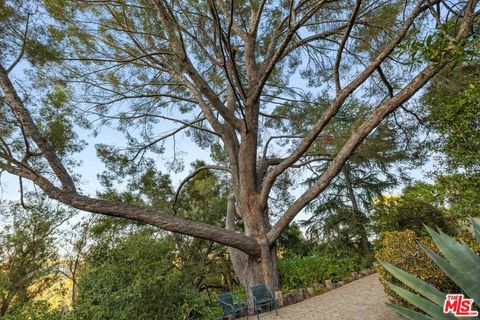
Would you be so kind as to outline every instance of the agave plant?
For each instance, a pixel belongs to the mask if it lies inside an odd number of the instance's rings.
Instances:
[[[469,247],[464,243],[458,241],[444,233],[440,230],[436,231],[426,226],[428,232],[444,257],[441,257],[420,243],[421,247],[426,253],[452,281],[456,283],[470,299],[474,299],[474,304],[480,309],[480,257]],[[425,282],[417,278],[397,267],[384,261],[378,261],[396,278],[410,288],[421,295],[415,294],[410,291],[390,283],[388,284],[398,295],[411,304],[425,312],[425,314],[406,308],[386,303],[389,307],[408,319],[417,320],[430,319],[457,319],[452,313],[445,314],[443,308],[447,295]],[[480,244],[480,224],[472,219],[472,222],[477,243]],[[462,319],[478,319],[478,317],[472,318],[467,317]]]

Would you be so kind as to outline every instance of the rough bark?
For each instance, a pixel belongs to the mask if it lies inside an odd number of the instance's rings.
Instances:
[[[253,312],[253,300],[248,288],[253,285],[265,283],[272,293],[278,290],[280,286],[279,282],[277,260],[276,247],[269,244],[266,238],[266,233],[259,230],[252,230],[252,225],[248,229],[258,234],[257,238],[259,243],[261,252],[258,258],[252,257],[237,249],[229,247],[228,250],[232,264],[239,281],[246,288],[248,298],[249,310]],[[231,231],[235,231],[235,217],[236,213],[235,204],[235,198],[232,194],[229,198],[227,210],[226,229]]]

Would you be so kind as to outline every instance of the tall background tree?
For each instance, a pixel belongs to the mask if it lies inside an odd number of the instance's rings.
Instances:
[[[0,169],[33,182],[52,198],[81,210],[139,221],[170,231],[227,245],[237,276],[244,285],[262,282],[275,291],[279,286],[275,246],[277,239],[299,213],[325,190],[369,134],[386,118],[393,114],[445,66],[468,58],[478,20],[477,1],[471,0],[452,5],[449,1],[249,1],[114,1],[96,2],[74,1],[32,1],[13,0],[1,2],[0,22],[2,33],[0,62],[1,112]],[[213,163],[203,168],[229,171],[232,194],[225,209],[225,222],[205,223],[176,215],[174,210],[114,199],[95,198],[79,191],[70,155],[82,147],[71,116],[82,110],[82,124],[95,129],[93,120],[113,125],[126,135],[127,144],[121,148],[113,144],[97,146],[97,153],[116,177],[127,178],[142,174],[156,165],[151,154],[164,152],[164,141],[185,130],[202,147],[211,146]],[[322,158],[313,147],[325,138],[332,121],[352,100],[365,107],[360,118],[345,132],[347,136],[323,169],[273,220],[268,209],[276,206],[271,197],[286,175],[298,175],[297,170],[311,162],[313,157]],[[309,105],[318,105],[319,111],[307,129],[292,136],[264,124],[271,119],[283,120],[276,108],[305,108]],[[30,81],[16,81],[15,67],[32,70]]]
[[[421,140],[418,136],[418,122],[408,113],[404,115],[396,115],[382,122],[355,152],[345,164],[342,170],[323,193],[307,207],[311,212],[311,217],[302,223],[310,237],[334,250],[349,250],[358,255],[362,259],[370,257],[371,249],[369,238],[371,232],[369,228],[369,214],[376,199],[402,182],[408,182],[407,168],[422,163],[425,157],[425,149],[421,144]],[[349,135],[352,126],[357,122],[362,121],[363,113],[367,108],[354,102],[338,112],[337,116],[325,130],[323,138],[311,148],[314,154],[322,154],[323,158],[312,157],[313,162],[304,168],[305,174],[313,177],[306,181],[307,185],[315,180],[342,146]],[[293,110],[287,110],[290,121],[289,128],[300,132],[309,127],[308,123],[312,121],[319,110],[314,105],[311,109]]]
[[[54,270],[58,262],[58,252],[54,243],[59,234],[58,227],[70,217],[72,213],[48,203],[45,199],[36,200],[33,196],[23,202],[24,208],[20,203],[8,202],[2,202],[0,207],[2,220],[0,228],[0,316],[2,317],[21,312],[36,297],[40,295],[55,282],[58,276]]]
[[[478,45],[472,49],[476,52],[468,61],[460,63],[445,70],[436,76],[423,95],[420,102],[428,107],[424,109],[422,114],[426,125],[431,131],[432,138],[429,146],[436,153],[437,165],[432,175],[435,180],[434,188],[438,202],[442,202],[449,207],[449,214],[459,217],[471,216],[476,217],[480,216],[479,206],[480,202],[480,154],[479,150],[480,132],[480,124],[478,120],[480,116],[480,67],[478,55],[480,49]]]

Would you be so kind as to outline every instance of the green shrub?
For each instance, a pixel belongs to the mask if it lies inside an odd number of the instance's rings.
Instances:
[[[15,308],[7,315],[0,318],[3,320],[63,320],[59,310],[53,310],[48,302],[44,301],[29,301],[20,308]]]
[[[427,235],[424,224],[432,227],[437,226],[449,233],[452,233],[451,229],[451,225],[447,225],[444,209],[436,205],[432,195],[434,186],[423,183],[417,183],[416,185],[405,188],[401,197],[386,197],[379,199],[374,209],[372,217],[372,229],[375,234],[379,235],[385,232],[408,230],[412,230],[418,235]]]
[[[139,233],[130,235],[118,242],[114,248],[102,251],[103,256],[91,261],[87,270],[80,275],[80,280],[78,284],[78,296],[73,314],[75,319],[97,320],[162,319],[200,319],[206,307],[206,296],[198,292],[175,264],[175,256],[171,249],[171,245],[165,239],[155,239],[147,234]]]
[[[356,270],[357,263],[355,259],[346,256],[342,253],[316,253],[310,256],[301,257],[297,256],[279,260],[279,266],[280,280],[282,285],[282,289],[287,290],[297,288],[303,288],[310,287],[315,283],[321,283],[328,279],[335,281],[343,280],[349,277],[352,271]]]
[[[244,286],[238,283],[235,283],[232,288],[231,291],[234,296],[238,299],[245,301],[247,301],[247,294]]]
[[[420,243],[439,255],[439,251],[430,236],[419,236],[411,230],[387,232],[382,236],[381,248],[376,253],[376,257],[380,260],[387,262],[430,284],[443,292],[462,292],[441,270],[428,256],[421,248],[419,244]],[[403,288],[408,288],[399,281],[381,265],[376,263],[375,267],[380,276],[380,280],[384,287],[386,292],[390,297],[393,303],[403,307],[414,308],[394,292],[387,283],[392,283]],[[472,247],[475,251],[480,252],[480,246],[475,243],[473,238],[465,237],[456,237]]]

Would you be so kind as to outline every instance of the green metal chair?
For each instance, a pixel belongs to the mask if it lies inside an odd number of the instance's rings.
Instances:
[[[243,301],[240,300],[236,303],[234,303],[234,296],[229,292],[228,292],[218,295],[217,299],[218,299],[222,307],[222,320],[226,315],[231,315],[234,320],[235,320],[237,316],[240,316],[246,314],[248,320],[248,309],[247,304]]]
[[[277,317],[278,315],[277,305],[273,295],[268,289],[265,284],[258,284],[260,285],[251,286],[250,289],[253,298],[254,306],[254,311],[257,316],[257,319],[259,319],[259,314],[262,310],[262,306],[269,306],[269,310],[271,311],[273,306],[275,309]]]

